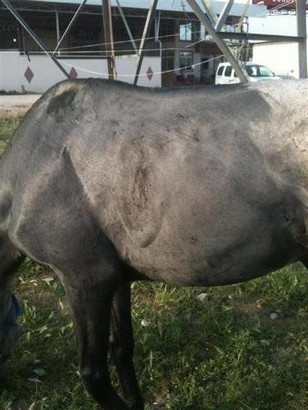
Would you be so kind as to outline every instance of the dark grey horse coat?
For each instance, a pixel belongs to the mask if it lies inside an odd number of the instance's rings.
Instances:
[[[174,285],[198,285],[213,286],[237,282],[265,274],[294,261],[301,261],[308,265],[308,106],[306,81],[275,82],[253,86],[212,89],[205,87],[169,91],[140,89],[127,85],[98,80],[65,81],[49,90],[28,113],[18,130],[12,145],[1,161],[0,206],[0,324],[8,312],[12,273],[23,254],[57,271],[66,290],[75,321],[82,377],[90,393],[106,409],[142,409],[143,405],[133,367],[133,340],[130,317],[129,281],[139,279],[161,280]],[[124,391],[125,405],[111,386],[106,360],[110,333],[110,345]]]

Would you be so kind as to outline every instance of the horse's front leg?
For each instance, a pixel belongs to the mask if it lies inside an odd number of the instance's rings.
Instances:
[[[108,368],[108,355],[110,328],[111,309],[113,296],[118,284],[119,279],[118,275],[117,262],[113,257],[104,259],[104,250],[101,248],[101,255],[98,260],[93,260],[89,263],[84,263],[81,261],[76,261],[74,270],[68,271],[61,270],[57,272],[62,279],[67,295],[69,304],[73,314],[79,359],[79,371],[86,388],[92,397],[106,410],[128,410],[128,406],[124,402],[117,394],[111,383]]]

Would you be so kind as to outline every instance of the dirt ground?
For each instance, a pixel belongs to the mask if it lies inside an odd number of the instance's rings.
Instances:
[[[4,117],[14,115],[24,115],[27,110],[31,107],[33,103],[39,99],[41,95],[37,94],[26,94],[22,95],[0,95],[0,117]]]

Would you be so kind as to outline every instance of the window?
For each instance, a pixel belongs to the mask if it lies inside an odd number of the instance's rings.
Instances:
[[[192,69],[193,61],[193,52],[189,51],[180,51],[179,54],[179,66],[181,69],[185,69],[187,70]]]
[[[274,75],[274,73],[270,71],[267,67],[261,66],[259,66],[260,76],[261,77],[273,77]]]
[[[206,40],[206,36],[208,35],[208,32],[207,32],[205,27],[202,23],[200,26],[200,36],[199,34],[200,40]]]
[[[217,75],[222,76],[223,74],[224,66],[221,66],[218,71]]]
[[[190,22],[182,22],[179,24],[179,28],[180,40],[183,41],[192,41],[192,23]]]
[[[267,67],[259,65],[246,65],[245,67],[247,72],[250,77],[273,77],[274,75],[274,73],[267,68]]]
[[[225,75],[226,77],[230,77],[231,75],[232,70],[232,66],[227,66],[225,71]]]

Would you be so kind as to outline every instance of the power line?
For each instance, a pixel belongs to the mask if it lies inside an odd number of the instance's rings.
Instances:
[[[71,64],[65,62],[61,62],[68,67],[75,68],[76,70],[104,77],[108,78],[108,73],[104,73],[90,70]],[[181,67],[181,69],[188,69],[192,67],[201,66],[206,63],[212,61],[220,59],[223,55],[220,55],[210,59],[184,67]],[[174,73],[178,72],[178,67],[177,69],[173,69],[161,71],[153,72],[152,75],[160,75],[168,73]],[[135,72],[131,74],[117,74],[118,79],[119,78],[125,78],[130,77],[133,79],[135,75]],[[143,74],[139,74],[139,77],[145,77],[149,74],[145,73],[141,73]]]

